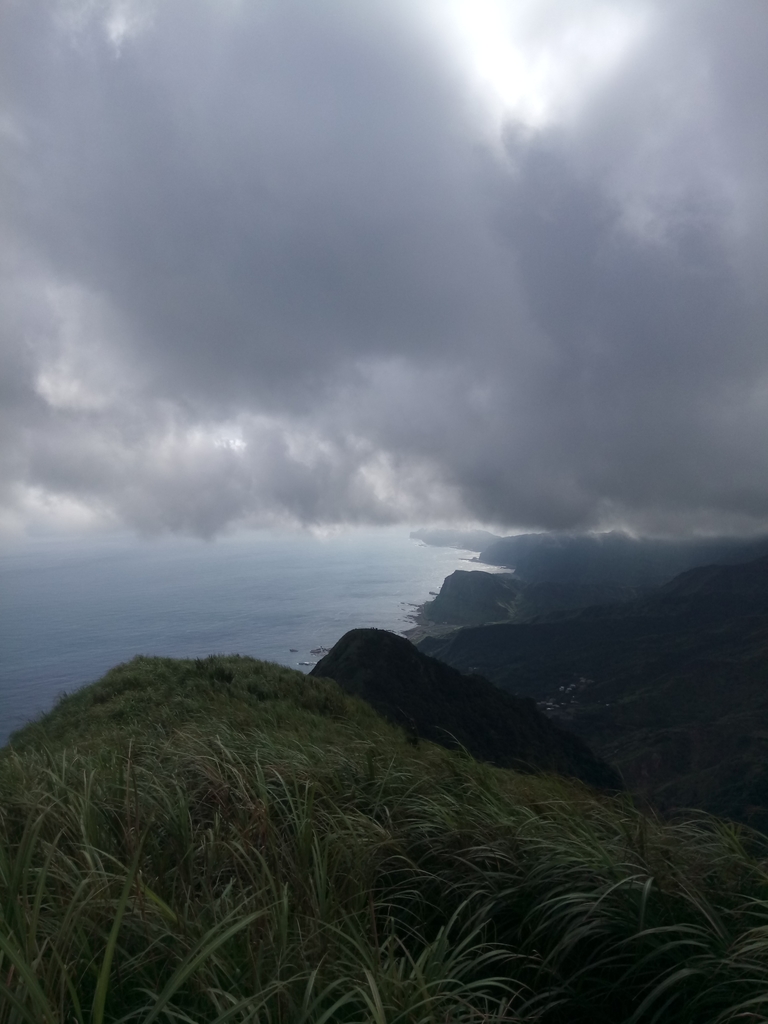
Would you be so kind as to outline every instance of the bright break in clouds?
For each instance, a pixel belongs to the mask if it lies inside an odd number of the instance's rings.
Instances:
[[[605,528],[618,525],[651,532],[760,529],[768,526],[768,131],[768,7],[763,0],[364,0],[71,0],[6,0],[0,19],[0,496],[5,528],[85,522],[210,536],[232,525],[479,521],[507,528]]]

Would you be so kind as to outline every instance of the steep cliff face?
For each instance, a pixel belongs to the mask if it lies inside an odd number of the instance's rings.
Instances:
[[[481,677],[464,675],[452,668],[419,652],[409,641],[385,630],[358,629],[348,632],[312,670],[312,676],[333,678],[346,692],[361,697],[391,721],[405,727],[415,738],[421,737],[448,747],[463,747],[476,758],[501,766],[532,772],[553,772],[581,780],[600,788],[621,788],[621,782],[614,770],[594,756],[583,741],[554,724],[536,708],[534,701],[506,694]]]

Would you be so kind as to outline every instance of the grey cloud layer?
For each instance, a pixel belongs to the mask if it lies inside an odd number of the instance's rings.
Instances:
[[[223,4],[163,0],[136,34],[111,42],[103,27],[118,8],[107,4],[74,22],[63,6],[11,5],[2,39],[1,389],[3,499],[9,521],[82,512],[147,531],[170,529],[209,534],[237,522],[346,522],[473,518],[511,527],[592,527],[620,522],[648,530],[757,528],[768,521],[768,351],[765,111],[768,77],[761,51],[768,15],[759,2],[651,4],[652,29],[577,114],[535,130],[510,121],[494,140],[459,70],[410,5],[282,2]]]

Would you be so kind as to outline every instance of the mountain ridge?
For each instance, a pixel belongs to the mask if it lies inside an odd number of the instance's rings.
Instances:
[[[388,720],[407,729],[414,738],[424,738],[448,747],[463,747],[476,758],[504,767],[525,771],[548,771],[577,778],[598,788],[619,789],[623,786],[616,772],[594,755],[582,740],[553,723],[537,709],[533,700],[508,695],[480,676],[467,676],[421,652],[407,640],[382,629],[355,629],[345,634],[311,671],[310,676],[333,679],[348,694],[362,698]]]
[[[503,621],[517,622],[532,621],[555,612],[589,607],[598,604],[630,601],[641,595],[642,588],[602,584],[576,584],[547,581],[528,582],[511,573],[492,573],[479,570],[457,570],[446,577],[437,596],[421,606],[418,618],[427,630],[430,624],[451,625],[477,625]]]
[[[768,557],[734,565],[708,565],[687,571],[650,594],[629,602],[564,613],[533,623],[506,623],[464,627],[444,638],[426,638],[419,643],[419,649],[465,672],[477,671],[508,691],[534,698],[542,709],[582,737],[597,754],[619,767],[630,789],[665,810],[690,805],[768,828],[768,696]]]
[[[768,554],[768,537],[764,535],[745,537],[715,537],[678,540],[634,537],[621,531],[603,533],[560,533],[524,534],[495,539],[480,550],[477,562],[512,568],[520,578],[529,582],[546,581],[577,584],[608,584],[633,587],[661,585],[685,570],[707,564],[744,562]]]

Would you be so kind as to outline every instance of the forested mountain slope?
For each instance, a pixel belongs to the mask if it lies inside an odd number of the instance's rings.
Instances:
[[[534,697],[551,715],[581,735],[596,752],[620,768],[628,786],[663,807],[692,806],[768,826],[768,557],[741,565],[708,566],[687,571],[650,595],[631,602],[565,613],[541,623],[489,625],[462,629],[446,638],[426,638],[419,648],[464,672],[478,672],[514,694]]]

